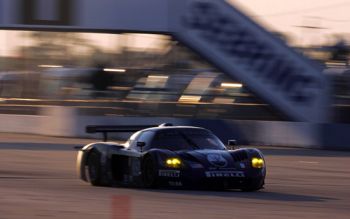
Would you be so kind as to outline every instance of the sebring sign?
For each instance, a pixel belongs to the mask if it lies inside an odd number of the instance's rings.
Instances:
[[[317,68],[308,60],[285,45],[281,40],[269,33],[224,1],[196,0],[189,0],[176,5],[176,12],[172,17],[172,26],[174,35],[180,40],[208,59],[220,69],[232,77],[242,82],[252,91],[293,120],[299,121],[322,122],[327,120],[328,92],[328,84],[325,78]]]
[[[6,29],[61,30],[99,32],[118,32],[161,33],[173,35],[177,39],[204,57],[228,75],[242,82],[257,95],[293,120],[299,121],[322,122],[327,120],[328,95],[328,84],[324,76],[314,67],[312,63],[301,55],[293,51],[278,39],[253,22],[243,14],[223,0],[99,0],[0,0],[0,28]]]
[[[302,68],[291,61],[289,57],[283,56],[269,47],[264,40],[253,34],[240,23],[219,11],[215,4],[211,3],[196,2],[191,4],[188,10],[188,15],[183,18],[183,26],[187,29],[198,33],[199,38],[209,44],[211,44],[225,55],[225,58],[231,59],[232,63],[236,62],[235,65],[241,65],[245,69],[245,74],[251,74],[254,78],[269,83],[284,94],[287,99],[298,104],[312,104],[317,94],[316,91],[322,87],[322,82],[315,76],[308,73],[306,68]]]

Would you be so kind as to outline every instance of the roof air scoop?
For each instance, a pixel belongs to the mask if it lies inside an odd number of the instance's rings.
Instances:
[[[158,126],[159,127],[166,127],[173,126],[173,124],[171,123],[163,123]]]

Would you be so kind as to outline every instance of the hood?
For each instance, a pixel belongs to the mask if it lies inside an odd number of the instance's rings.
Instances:
[[[194,150],[192,151],[180,151],[176,152],[180,158],[186,161],[195,162],[202,164],[205,167],[210,168],[208,167],[215,168],[230,168],[235,167],[234,163],[235,163],[233,159],[231,154],[228,151],[224,150]]]

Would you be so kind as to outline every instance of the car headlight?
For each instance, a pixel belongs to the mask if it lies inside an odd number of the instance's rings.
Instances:
[[[175,168],[179,168],[180,167],[182,163],[180,159],[178,158],[170,158],[166,159],[165,163],[167,167]]]
[[[253,159],[252,157],[251,163],[253,168],[255,168],[260,169],[264,167],[264,160],[262,158],[258,158],[254,157]]]

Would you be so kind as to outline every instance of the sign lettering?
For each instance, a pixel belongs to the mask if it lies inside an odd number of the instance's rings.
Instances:
[[[220,13],[215,6],[207,2],[194,2],[191,6],[188,14],[183,21],[186,27],[200,32],[200,37],[213,44],[236,62],[240,63],[248,69],[247,73],[251,73],[262,81],[273,84],[277,90],[280,90],[290,100],[296,103],[307,104],[312,101],[317,93],[311,91],[320,88],[321,84],[317,79],[311,75],[304,73],[302,69],[295,66],[287,57],[283,57],[271,50],[262,40],[245,30],[244,26]]]
[[[39,16],[39,3],[43,4],[43,3],[37,0],[21,0],[22,12],[23,17],[22,18],[22,23],[28,25],[59,25],[57,26],[66,25],[72,25],[72,11],[71,11],[74,0],[54,0],[56,4],[54,10],[58,11],[54,14],[57,14],[57,17],[53,19],[45,19],[37,18],[41,16]]]

